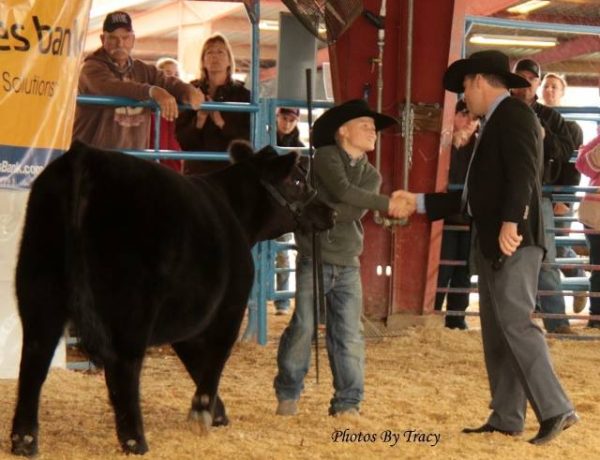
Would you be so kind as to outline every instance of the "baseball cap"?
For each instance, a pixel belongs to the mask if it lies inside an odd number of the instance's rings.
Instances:
[[[121,11],[116,11],[108,14],[105,19],[103,25],[103,31],[112,32],[119,28],[123,28],[131,32],[132,30],[132,22],[131,18],[128,13]]]
[[[280,107],[278,111],[279,114],[289,115],[293,115],[297,117],[299,117],[300,113],[300,109],[299,108],[285,107]]]
[[[529,71],[534,74],[539,78],[541,77],[541,70],[539,65],[536,61],[529,59],[523,59],[518,61],[515,67],[514,72],[525,71]]]

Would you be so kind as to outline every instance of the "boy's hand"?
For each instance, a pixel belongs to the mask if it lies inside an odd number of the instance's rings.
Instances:
[[[416,195],[407,191],[402,190],[398,190],[392,193],[388,210],[388,214],[396,218],[407,218],[415,212],[416,208]]]

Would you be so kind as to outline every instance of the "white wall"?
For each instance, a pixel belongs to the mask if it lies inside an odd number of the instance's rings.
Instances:
[[[14,285],[14,274],[24,220],[28,191],[20,191],[0,189],[0,378],[14,379],[18,377],[18,373],[21,351],[22,334],[20,321],[17,308]],[[66,346],[62,339],[54,355],[53,366],[66,367]]]

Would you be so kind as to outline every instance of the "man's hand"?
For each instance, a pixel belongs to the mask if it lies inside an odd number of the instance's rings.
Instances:
[[[554,204],[554,206],[553,210],[555,215],[559,216],[563,216],[569,213],[570,211],[570,207],[564,203],[560,202],[558,202]]]
[[[455,148],[459,148],[467,144],[469,140],[470,136],[468,132],[465,130],[455,130],[453,133],[453,144]]]
[[[501,250],[503,254],[507,256],[511,256],[517,249],[521,243],[523,238],[522,236],[518,234],[517,227],[517,223],[511,222],[503,222],[502,225],[499,236],[499,245]]]
[[[394,191],[391,196],[388,210],[388,214],[396,218],[407,218],[415,212],[416,208],[416,195],[407,191],[402,190]]]
[[[159,105],[161,112],[161,116],[167,120],[172,121],[176,119],[178,115],[178,108],[177,101],[169,92],[162,88],[157,86],[152,86],[150,93],[150,97]]]
[[[194,110],[200,109],[201,105],[205,101],[205,97],[203,93],[198,89],[190,85],[190,87],[187,95],[183,97],[183,102],[191,105]]]

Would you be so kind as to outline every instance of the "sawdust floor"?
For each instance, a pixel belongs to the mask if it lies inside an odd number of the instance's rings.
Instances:
[[[538,426],[530,410],[524,437],[515,439],[493,434],[467,436],[460,433],[461,427],[478,425],[486,419],[489,392],[483,362],[481,341],[476,318],[469,318],[471,330],[464,332],[432,327],[407,329],[398,337],[367,340],[366,392],[361,416],[333,418],[326,414],[331,394],[331,378],[324,349],[321,356],[321,381],[317,386],[313,368],[308,377],[297,417],[276,417],[272,382],[276,369],[275,361],[277,340],[289,317],[275,315],[270,311],[270,343],[264,347],[249,343],[238,343],[224,371],[221,390],[231,421],[230,427],[204,431],[185,419],[194,387],[182,366],[168,348],[152,351],[146,361],[142,381],[143,414],[150,451],[144,458],[177,460],[194,459],[373,459],[384,458],[413,459],[596,459],[600,458],[600,441],[596,435],[600,422],[600,394],[597,390],[600,364],[599,341],[566,341],[550,339],[549,343],[557,371],[583,421],[546,446],[536,447],[525,442],[536,433]],[[44,387],[40,416],[41,431],[39,459],[122,459],[115,436],[113,419],[102,375],[53,369]],[[16,381],[0,380],[0,459],[13,458],[9,454],[9,432],[16,389]],[[430,434],[429,442],[407,442],[410,431],[419,434]],[[333,442],[332,437],[339,430],[346,430],[348,442]],[[401,436],[393,447],[384,437],[388,431]],[[588,335],[596,332],[583,329],[582,323],[577,328]],[[439,435],[439,442],[434,446],[433,435]],[[362,441],[355,440],[362,433]]]

